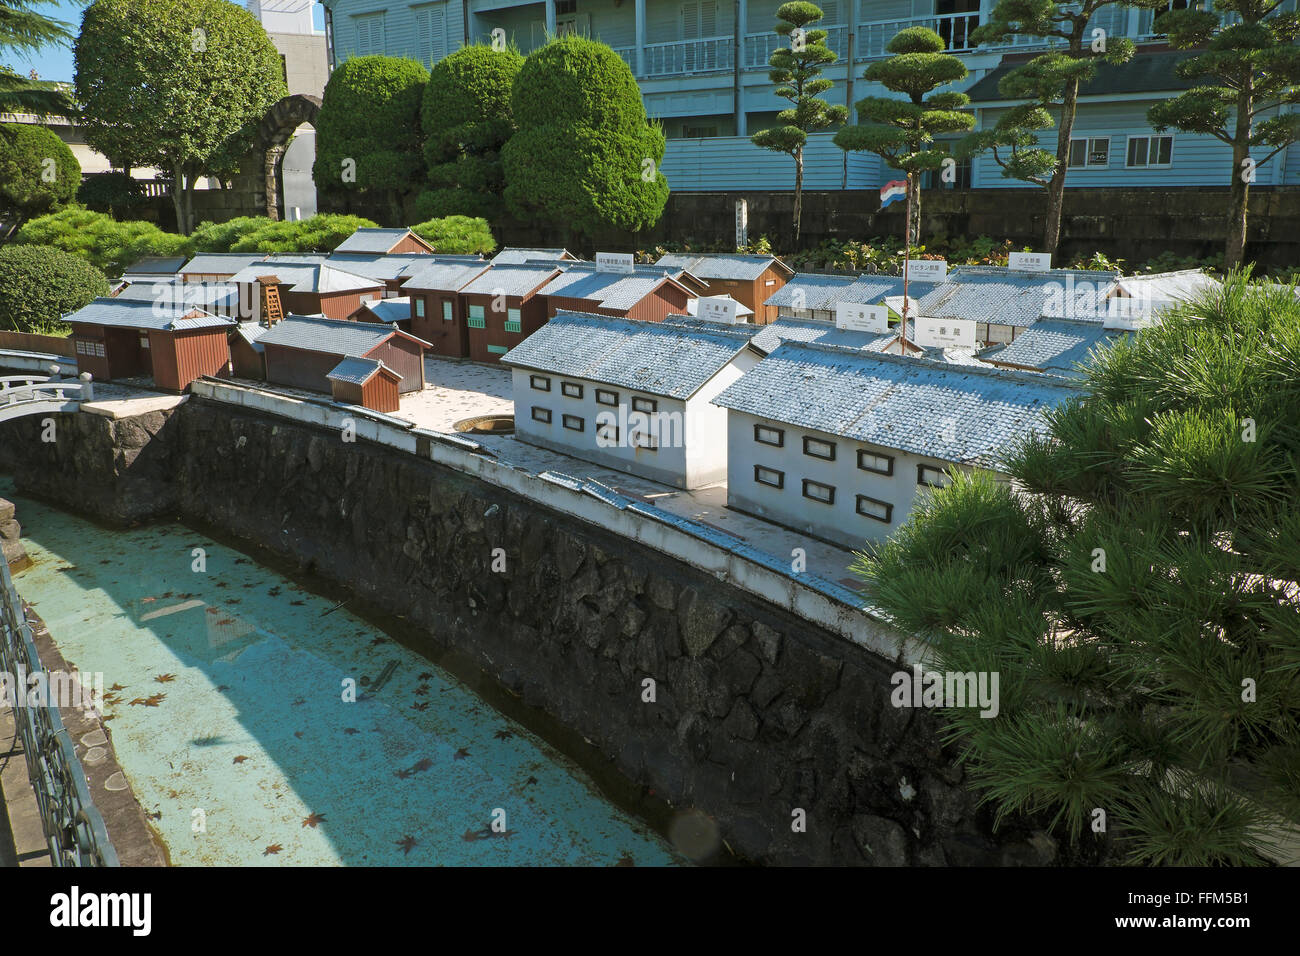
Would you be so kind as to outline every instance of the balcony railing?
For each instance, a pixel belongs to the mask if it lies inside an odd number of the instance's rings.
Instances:
[[[733,70],[734,66],[734,42],[731,36],[716,37],[649,44],[645,44],[643,73],[646,77],[707,73]]]

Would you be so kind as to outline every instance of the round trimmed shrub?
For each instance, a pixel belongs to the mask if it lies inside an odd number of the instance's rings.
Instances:
[[[97,297],[109,295],[109,283],[103,272],[79,256],[51,247],[19,244],[0,247],[0,329],[47,334],[65,332],[67,328],[60,320],[61,316],[81,308]]]
[[[81,167],[69,147],[53,132],[45,127],[27,124],[0,124],[0,208],[24,218],[39,215],[74,199],[81,180]]]

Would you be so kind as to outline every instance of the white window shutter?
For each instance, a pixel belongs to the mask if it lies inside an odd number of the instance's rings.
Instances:
[[[432,11],[428,9],[414,10],[416,58],[426,66],[430,65],[433,58],[431,31]]]
[[[681,9],[681,37],[686,40],[699,38],[700,3],[696,2],[683,3]]]
[[[441,4],[429,11],[430,20],[429,65],[447,55],[445,25],[445,4]]]
[[[712,37],[716,35],[716,13],[717,5],[716,0],[704,0],[699,4],[700,14],[699,37]]]

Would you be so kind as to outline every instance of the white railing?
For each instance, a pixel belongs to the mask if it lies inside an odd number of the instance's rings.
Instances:
[[[93,384],[89,373],[83,373],[79,379],[50,379],[44,376],[0,376],[0,421],[6,421],[26,415],[51,412],[76,410],[82,402],[93,400]]]
[[[730,70],[734,68],[734,41],[732,37],[726,36],[662,43],[646,44],[643,50],[643,76],[685,75]]]

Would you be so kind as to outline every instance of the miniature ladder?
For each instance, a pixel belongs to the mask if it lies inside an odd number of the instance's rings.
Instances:
[[[278,285],[268,283],[263,286],[263,317],[268,327],[283,319],[283,312]]]

